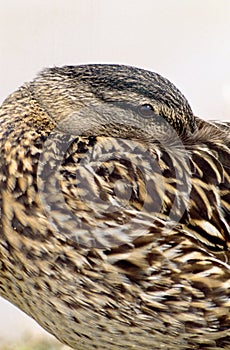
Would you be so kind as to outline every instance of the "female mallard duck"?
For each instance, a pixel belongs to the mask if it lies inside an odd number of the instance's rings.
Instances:
[[[25,312],[61,341],[78,350],[95,349],[230,349],[230,191],[230,123],[221,124],[204,121],[194,116],[186,99],[169,81],[154,73],[135,68],[117,65],[87,65],[46,69],[32,82],[25,85],[6,99],[1,108],[1,159],[0,182],[1,201],[0,260],[0,294]]]

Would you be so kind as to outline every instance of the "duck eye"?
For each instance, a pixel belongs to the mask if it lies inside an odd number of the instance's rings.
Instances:
[[[143,104],[138,107],[139,114],[143,117],[145,118],[149,118],[153,117],[155,113],[154,109],[151,104]]]

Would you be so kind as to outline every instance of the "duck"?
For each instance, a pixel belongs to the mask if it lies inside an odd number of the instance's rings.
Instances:
[[[207,121],[195,116],[185,96],[168,80],[157,73],[134,67],[115,64],[87,64],[76,66],[53,67],[42,70],[33,81],[24,84],[3,101],[0,111],[0,201],[1,205],[0,226],[0,296],[18,307],[63,343],[77,350],[159,349],[204,350],[230,349],[230,122]]]

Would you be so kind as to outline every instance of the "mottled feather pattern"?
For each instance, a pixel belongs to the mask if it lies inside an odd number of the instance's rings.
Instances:
[[[230,123],[210,122],[195,117],[185,97],[169,82],[157,74],[136,68],[116,65],[88,65],[46,69],[33,82],[25,84],[5,100],[0,110],[1,130],[0,150],[1,154],[0,185],[1,217],[0,224],[0,295],[20,308],[61,341],[78,350],[95,349],[151,349],[211,350],[230,349],[230,180]],[[147,106],[147,114],[141,115],[139,106]]]

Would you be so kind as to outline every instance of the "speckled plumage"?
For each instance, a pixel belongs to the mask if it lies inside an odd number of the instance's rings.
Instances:
[[[90,65],[47,69],[32,82],[24,85],[6,99],[0,110],[1,134],[0,150],[1,154],[0,185],[1,200],[0,261],[0,295],[19,307],[60,340],[77,350],[96,349],[185,349],[230,349],[230,227],[230,184],[230,124],[204,121],[194,116],[186,99],[171,83],[157,74],[132,67],[113,65]]]

